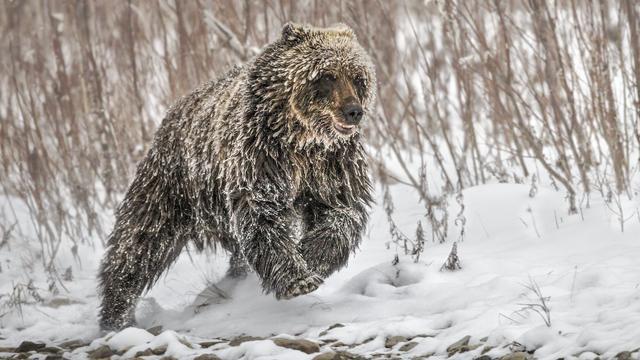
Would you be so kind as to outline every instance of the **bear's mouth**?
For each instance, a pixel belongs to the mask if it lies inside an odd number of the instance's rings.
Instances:
[[[337,121],[333,121],[333,125],[337,132],[341,133],[339,134],[349,135],[355,132],[356,128],[356,125],[352,125],[344,123]]]

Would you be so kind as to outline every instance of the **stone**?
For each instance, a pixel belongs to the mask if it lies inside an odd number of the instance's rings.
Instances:
[[[407,338],[403,336],[391,336],[393,337],[388,337],[385,341],[385,347],[388,348],[392,348],[399,343],[408,341],[407,340]]]
[[[336,342],[338,341],[337,339],[329,338],[327,339],[322,339],[320,340],[323,344],[327,344]]]
[[[138,351],[135,355],[136,357],[151,356],[155,355],[152,350],[151,348],[147,348],[146,350],[142,351]]]
[[[332,360],[335,358],[336,354],[335,352],[326,352],[315,356],[312,360]]]
[[[159,325],[148,328],[149,329],[145,330],[155,336],[157,336],[163,332],[163,327],[162,325]]]
[[[73,339],[59,344],[60,347],[72,350],[89,345],[89,343],[85,341],[76,339]]]
[[[202,348],[208,348],[215,345],[222,343],[224,343],[224,341],[220,340],[214,340],[210,341],[206,341],[198,343]]]
[[[500,360],[526,360],[530,359],[530,355],[528,353],[524,352],[513,352],[515,353],[508,354],[500,358]]]
[[[615,358],[618,360],[631,360],[632,358],[631,352],[629,351],[622,351],[615,355]]]
[[[14,353],[16,352],[16,348],[12,347],[0,347],[0,353]]]
[[[481,356],[474,359],[475,360],[492,360],[492,358],[490,356],[486,355],[481,355]]]
[[[58,354],[50,354],[45,357],[44,360],[63,360],[65,359],[62,355]]]
[[[335,352],[326,352],[313,357],[313,360],[365,360],[366,358],[359,355],[354,354],[343,351],[337,351]]]
[[[17,353],[33,351],[37,351],[46,347],[46,344],[42,343],[38,343],[29,341],[23,341],[15,350]]]
[[[483,345],[481,344],[475,344],[473,345],[465,345],[460,347],[458,352],[461,353],[462,353],[474,350]]]
[[[495,347],[492,346],[486,346],[482,349],[481,354],[483,355],[490,351]]]
[[[93,350],[89,352],[88,352],[90,360],[91,359],[96,359],[109,358],[114,355],[114,354],[113,350],[106,345],[103,345]]]
[[[153,355],[162,355],[166,352],[167,348],[167,346],[165,345],[154,348],[150,351],[152,351]]]
[[[230,341],[229,344],[231,346],[237,346],[245,342],[251,341],[264,340],[264,338],[260,337],[256,337],[243,335],[235,338]]]
[[[315,353],[320,351],[319,345],[317,343],[304,339],[292,339],[280,338],[276,338],[271,340],[277,345],[281,347],[287,348],[304,352],[304,353],[309,354]]]
[[[58,347],[53,346],[51,347],[46,347],[39,350],[40,353],[59,354],[64,350]]]
[[[418,345],[418,342],[411,341],[403,345],[399,348],[399,350],[404,352],[412,350],[412,349]]]
[[[330,326],[325,330],[320,333],[319,336],[321,337],[327,335],[329,331],[330,331],[336,328],[344,327],[344,325],[340,323],[337,323]]]
[[[213,354],[202,354],[192,359],[195,360],[221,360],[219,357]]]
[[[446,350],[449,356],[450,356],[459,352],[463,347],[468,345],[469,342],[471,337],[468,335],[450,345]]]

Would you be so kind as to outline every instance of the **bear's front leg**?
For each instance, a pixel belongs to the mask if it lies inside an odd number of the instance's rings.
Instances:
[[[275,292],[277,299],[288,299],[314,291],[322,282],[322,278],[309,269],[304,259],[298,250],[292,230],[294,215],[292,196],[286,182],[272,182],[264,178],[240,191],[232,192],[229,200],[232,211],[232,221],[234,231],[247,261],[261,278],[263,289],[268,292]]]
[[[361,235],[365,227],[368,216],[364,206],[346,207],[332,207],[316,202],[312,202],[305,209],[304,218],[306,231],[303,235],[299,245],[299,250],[309,267],[324,279],[334,272],[347,264],[350,253],[357,248],[361,240]]]

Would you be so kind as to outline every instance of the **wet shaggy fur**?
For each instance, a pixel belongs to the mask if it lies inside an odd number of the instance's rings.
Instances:
[[[329,274],[346,265],[350,253],[358,247],[366,221],[372,191],[359,129],[338,132],[345,119],[341,111],[346,101],[362,105],[365,120],[374,100],[375,77],[372,65],[350,29],[345,26],[324,29],[288,24],[283,28],[282,36],[244,66],[234,68],[223,78],[206,84],[183,98],[169,110],[157,132],[151,149],[138,166],[135,177],[116,213],[116,220],[99,273],[102,299],[100,319],[102,329],[117,329],[134,324],[134,309],[140,295],[151,287],[191,241],[198,250],[218,245],[232,254],[228,277],[243,277],[250,267],[260,277],[263,289],[282,300],[314,291]]]

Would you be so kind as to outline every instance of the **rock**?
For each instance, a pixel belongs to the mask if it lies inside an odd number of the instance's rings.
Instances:
[[[337,339],[327,338],[329,339],[323,339],[319,340],[324,344],[327,344],[337,342]]]
[[[155,336],[157,336],[161,333],[163,332],[163,327],[162,325],[158,325],[148,328],[149,329],[145,330]]]
[[[18,353],[18,354],[10,358],[11,359],[28,359],[31,355],[32,354],[26,353]]]
[[[320,354],[314,357],[313,360],[363,360],[367,358],[354,354],[342,351],[338,351],[336,352],[328,352]]]
[[[194,345],[189,342],[189,341],[182,337],[179,337],[177,338],[180,343],[191,349],[194,349]],[[166,348],[165,346],[165,350],[166,352]]]
[[[206,341],[198,343],[202,348],[208,348],[215,345],[222,343],[224,343],[224,341],[218,340],[217,341],[213,340],[215,341]]]
[[[154,348],[151,350],[154,356],[155,355],[161,355],[165,353],[167,349],[167,347],[168,346],[165,345]]]
[[[481,355],[481,356],[474,359],[475,360],[492,360],[492,358],[490,356],[486,355]]]
[[[508,354],[500,358],[500,360],[526,360],[530,359],[530,355],[528,353],[524,352],[513,352],[515,353]]]
[[[483,345],[481,344],[476,344],[472,345],[464,345],[459,348],[458,353],[462,353],[474,350]]]
[[[176,357],[170,356],[165,356],[159,359],[162,360],[179,360],[175,358]]]
[[[631,360],[632,358],[631,352],[629,351],[623,351],[621,352],[620,352],[614,357],[618,360]]]
[[[135,355],[136,357],[151,356],[155,355],[152,350],[151,348],[147,348],[146,350],[142,351],[138,351]]]
[[[219,357],[213,354],[202,354],[192,359],[195,360],[221,360]]]
[[[16,348],[12,347],[0,347],[0,353],[14,353],[16,352]]]
[[[46,360],[63,360],[65,359],[62,355],[58,354],[50,354],[52,355],[48,355],[43,359]]]
[[[407,340],[407,338],[403,336],[391,336],[393,337],[388,337],[385,341],[385,347],[388,348],[392,348],[399,343],[408,341]]]
[[[88,352],[90,360],[91,359],[97,359],[108,358],[115,354],[114,353],[113,350],[106,345],[102,345],[96,349],[89,352]]]
[[[413,341],[412,341],[402,345],[399,349],[399,350],[404,352],[409,351],[418,345],[418,343]]]
[[[72,350],[89,345],[86,341],[75,339],[74,340],[70,340],[59,344],[60,347]]]
[[[482,349],[481,354],[483,355],[490,351],[495,347],[492,346],[486,346]]]
[[[39,350],[40,353],[59,354],[64,350],[58,347],[53,346],[51,347],[46,347]]]
[[[335,359],[336,353],[334,352],[326,352],[324,353],[323,353],[312,358],[314,359],[311,360],[331,360]]]
[[[247,336],[243,335],[235,338],[230,341],[229,344],[231,346],[237,346],[245,342],[251,341],[264,340],[264,338],[260,337]]]
[[[466,336],[454,343],[449,346],[446,350],[449,356],[459,352],[463,347],[468,345],[469,342],[471,337],[468,335]]]
[[[309,354],[315,353],[320,351],[319,346],[317,343],[304,339],[295,339],[277,338],[272,340],[275,344],[281,347],[287,348],[304,352],[304,353]]]
[[[488,341],[488,337],[484,337],[479,340],[481,342],[487,342]]]
[[[344,325],[339,323],[337,323],[330,326],[325,330],[320,333],[319,336],[321,337],[327,335],[328,332],[336,328],[344,327]]]
[[[37,343],[29,341],[23,341],[15,350],[17,353],[33,351],[37,351],[46,347],[46,344],[42,343]]]

